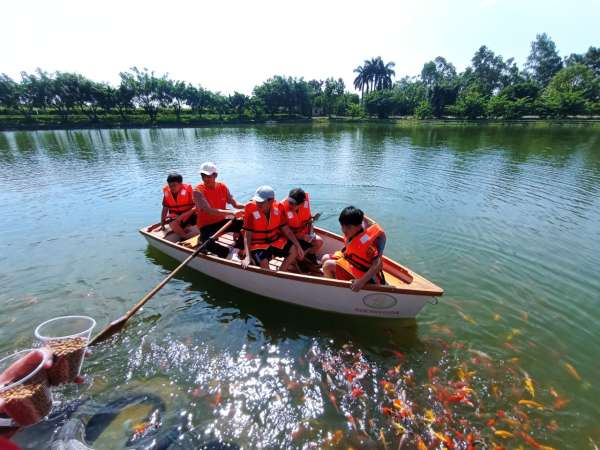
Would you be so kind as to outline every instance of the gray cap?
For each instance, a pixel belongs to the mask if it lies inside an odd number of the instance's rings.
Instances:
[[[275,193],[272,187],[270,186],[265,185],[258,188],[257,189],[255,194],[252,198],[253,201],[261,203],[265,201],[270,200],[275,198]]]

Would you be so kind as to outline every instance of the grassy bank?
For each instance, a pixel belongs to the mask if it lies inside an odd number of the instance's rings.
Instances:
[[[29,118],[18,115],[0,114],[0,131],[31,130],[86,129],[119,128],[174,128],[197,127],[220,125],[243,125],[283,123],[343,124],[345,123],[391,125],[403,127],[418,127],[436,125],[461,126],[486,125],[531,125],[535,124],[600,126],[600,117],[577,117],[562,119],[550,119],[532,118],[508,120],[494,120],[490,119],[472,120],[445,118],[447,119],[418,119],[411,117],[394,117],[383,119],[379,118],[334,116],[330,117],[307,117],[296,115],[289,116],[284,114],[271,117],[253,118],[247,116],[227,115],[214,115],[208,114],[201,116],[195,114],[183,113],[178,117],[171,113],[159,113],[155,121],[151,121],[146,114],[134,113],[123,116],[116,114],[103,114],[94,119],[82,114],[73,114],[65,118],[57,114],[38,114]]]

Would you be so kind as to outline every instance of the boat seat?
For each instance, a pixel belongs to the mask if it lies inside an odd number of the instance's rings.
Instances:
[[[226,233],[217,239],[217,241],[220,244],[229,247],[233,247],[235,243],[232,233]],[[195,236],[191,238],[181,242],[179,244],[185,247],[194,249],[198,246],[201,241],[199,236]],[[284,258],[282,257],[274,257],[270,262],[270,268],[275,271],[279,269],[283,262]],[[237,260],[237,255],[231,259]],[[207,253],[212,255],[211,251]],[[310,275],[316,275],[315,273]]]

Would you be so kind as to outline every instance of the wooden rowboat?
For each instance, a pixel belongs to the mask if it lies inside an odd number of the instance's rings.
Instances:
[[[271,263],[272,271],[253,266],[243,269],[235,251],[226,258],[221,258],[210,253],[200,254],[189,263],[189,267],[211,277],[233,286],[265,297],[314,309],[343,314],[384,318],[414,318],[428,302],[437,303],[431,300],[443,294],[442,289],[418,274],[384,256],[384,272],[387,285],[368,285],[358,292],[350,290],[350,282],[325,278],[321,275],[312,275],[275,271],[281,263],[281,258],[274,259]],[[160,231],[155,225],[139,230],[151,246],[179,261],[183,260],[190,255],[198,244],[198,237],[177,243],[170,241],[164,231]],[[315,226],[315,232],[325,241],[320,254],[333,253],[343,247],[343,237]],[[218,242],[229,247],[233,247],[233,239],[230,232],[220,237]]]

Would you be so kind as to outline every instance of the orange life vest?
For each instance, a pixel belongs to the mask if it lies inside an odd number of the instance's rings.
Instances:
[[[284,236],[281,230],[281,223],[285,213],[282,205],[277,202],[273,202],[268,220],[263,212],[261,212],[255,202],[253,201],[246,205],[245,210],[245,216],[247,217],[251,215],[253,224],[252,228],[244,227],[244,230],[252,232],[250,246],[250,250],[266,249],[271,246],[282,249],[287,242],[287,237]]]
[[[367,272],[371,267],[374,261],[379,255],[374,243],[376,239],[385,232],[377,223],[371,226],[359,233],[349,240],[345,237],[345,248],[340,252],[336,252],[337,259],[335,263],[355,278],[359,278]]]
[[[165,185],[163,189],[164,195],[164,203],[167,207],[169,211],[169,217],[174,217],[188,211],[194,207],[193,194],[193,189],[191,185],[182,183],[180,190],[175,199],[168,185]]]
[[[288,225],[297,238],[301,238],[308,234],[310,230],[311,211],[308,193],[307,192],[305,200],[301,205],[296,213],[286,198],[282,203],[287,217]]]
[[[217,181],[214,189],[208,189],[203,183],[196,185],[196,190],[202,193],[208,203],[212,208],[221,209],[225,209],[227,205],[227,201],[228,187],[223,183]],[[201,209],[197,211],[198,222],[198,226],[201,227],[217,223],[225,219],[225,216],[220,214],[215,215],[207,213],[207,212]]]

